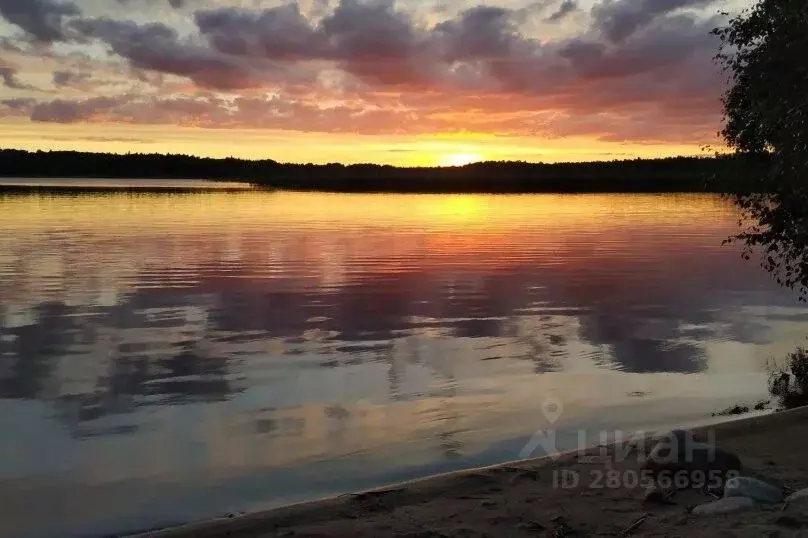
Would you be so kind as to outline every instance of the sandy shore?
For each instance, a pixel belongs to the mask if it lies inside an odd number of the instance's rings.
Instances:
[[[693,537],[734,536],[808,536],[808,504],[769,508],[729,515],[709,517],[689,514],[690,507],[714,500],[697,490],[679,491],[672,499],[672,504],[650,504],[643,501],[644,492],[637,449],[623,459],[626,447],[609,446],[590,449],[583,453],[568,453],[559,457],[530,460],[432,477],[376,491],[287,507],[226,520],[213,521],[141,535],[161,538],[322,537],[374,537],[391,536],[413,538],[475,537],[586,536],[682,536]],[[808,456],[804,450],[808,432],[808,408],[743,419],[696,430],[697,435],[713,436],[718,446],[739,456],[744,466],[743,474],[761,477],[774,484],[794,489],[808,488]]]

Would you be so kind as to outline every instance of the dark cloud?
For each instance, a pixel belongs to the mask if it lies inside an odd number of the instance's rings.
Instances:
[[[480,6],[462,12],[457,19],[445,22],[438,25],[435,32],[437,38],[444,46],[445,59],[451,62],[460,61],[473,61],[487,59],[502,59],[510,57],[525,40],[519,34],[514,23],[510,17],[510,11],[503,8]]]
[[[186,77],[200,85],[220,89],[236,89],[257,86],[309,69],[317,71],[330,65],[372,86],[396,86],[439,90],[467,88],[482,91],[501,89],[523,92],[550,91],[572,82],[572,78],[626,77],[679,63],[697,48],[713,46],[707,29],[692,16],[668,14],[685,6],[703,4],[707,0],[643,0],[637,5],[624,0],[606,0],[593,9],[593,30],[578,38],[546,43],[520,34],[518,12],[500,7],[477,6],[431,28],[417,24],[409,14],[396,10],[391,3],[362,3],[355,0],[343,0],[316,25],[305,18],[296,3],[257,11],[236,7],[197,11],[194,17],[201,39],[180,36],[176,30],[161,23],[146,24],[100,19],[83,20],[75,25],[84,36],[101,40],[136,69]],[[565,0],[550,17],[558,20],[578,9],[574,0]],[[612,42],[615,38],[640,33],[640,38]],[[654,32],[639,32],[640,28],[657,28]]]
[[[420,27],[409,14],[396,10],[391,3],[366,4],[352,0],[344,0],[316,26],[304,17],[296,5],[286,5],[256,12],[234,7],[197,12],[195,19],[201,34],[217,52],[228,55],[289,63],[312,62],[335,62],[340,69],[370,83],[393,84],[432,85],[439,79],[445,79],[449,68],[463,70],[463,66],[451,65],[458,62],[474,62],[493,59],[510,60],[510,55],[531,48],[530,42],[518,35],[514,12],[502,8],[478,7],[463,12],[455,19],[443,23],[431,29]]]
[[[599,30],[611,41],[622,41],[657,19],[669,13],[688,7],[701,7],[712,3],[716,0],[605,0],[592,8],[593,25]]]
[[[99,97],[80,101],[72,101],[59,99],[49,102],[36,104],[30,111],[30,120],[36,122],[62,123],[65,124],[74,123],[90,119],[97,114],[112,109],[116,109],[121,102],[121,99]]]
[[[200,33],[218,53],[287,63],[312,61],[336,62],[338,67],[358,77],[384,83],[394,84],[411,78],[416,65],[415,57],[422,38],[409,15],[394,9],[391,3],[366,4],[351,0],[342,0],[333,11],[324,17],[318,25],[314,25],[303,16],[297,4],[289,4],[256,12],[234,7],[200,11],[194,16]]]
[[[187,4],[187,0],[115,0],[117,3],[125,6],[136,5],[141,7],[146,6],[162,7],[167,5],[175,9],[183,9]]]
[[[0,102],[0,103],[6,111],[14,115],[23,114],[29,114],[37,102],[35,99],[29,98],[16,98],[14,99],[7,99]]]
[[[58,71],[53,73],[52,80],[53,84],[58,87],[70,85],[72,78],[73,73],[62,71]]]
[[[477,6],[431,28],[420,27],[406,14],[396,11],[390,3],[365,4],[352,0],[344,0],[316,27],[303,17],[296,6],[290,5],[255,12],[236,7],[198,12],[196,19],[200,32],[217,52],[230,56],[265,59],[286,64],[298,64],[311,61],[336,62],[339,68],[371,84],[400,85],[438,89],[465,87],[479,89],[502,88],[520,91],[548,91],[575,75],[587,78],[626,77],[679,63],[695,51],[713,47],[708,28],[692,16],[668,14],[685,6],[703,4],[707,0],[664,0],[654,3],[644,0],[638,7],[623,0],[607,0],[594,9],[593,30],[584,36],[554,43],[544,43],[521,34],[518,27],[520,16],[516,11],[498,7]],[[565,0],[549,18],[559,20],[578,9],[574,0]],[[613,43],[612,38],[638,32],[641,27],[657,29],[633,41]],[[608,40],[602,41],[605,28]]]
[[[410,56],[417,42],[416,29],[410,16],[402,12],[394,10],[392,3],[365,4],[352,0],[342,0],[333,12],[321,22],[320,33],[328,43],[333,56],[343,60],[350,60],[366,58],[405,59]]]
[[[0,67],[0,80],[6,88],[18,90],[30,90],[34,89],[32,86],[24,83],[19,80],[17,70],[9,67]]]
[[[71,17],[81,15],[81,10],[74,4],[66,1],[46,0],[0,0],[0,14],[9,22],[19,27],[35,40],[46,43],[65,40],[68,36],[66,25],[66,20]]]
[[[546,20],[550,22],[557,22],[562,20],[566,18],[567,16],[580,10],[578,4],[576,0],[564,0],[555,12],[548,16]]]
[[[242,63],[230,56],[224,55],[203,45],[187,40],[182,40],[176,30],[162,23],[155,23],[140,25],[131,21],[122,22],[105,18],[80,20],[75,28],[88,38],[95,38],[108,45],[112,52],[129,61],[133,67],[148,70],[188,77],[199,85],[224,89],[235,89],[248,87],[252,85],[249,71]]]
[[[64,71],[55,71],[52,76],[52,84],[58,88],[74,86],[85,82],[91,78],[91,73]]]
[[[364,79],[379,83],[396,84],[408,83],[421,77],[419,73],[417,56],[419,44],[419,36],[410,16],[394,9],[392,3],[363,4],[353,0],[342,0],[335,10],[322,21],[319,33],[328,45],[328,56],[337,60],[342,68],[351,73]]]
[[[69,72],[61,71],[54,72],[52,77],[52,81],[55,86],[60,87],[70,85],[72,78],[73,74]]]
[[[540,41],[523,36],[519,31],[512,11],[494,7],[477,7],[462,12],[456,19],[439,24],[432,33],[431,40],[439,52],[439,70],[442,74],[442,85],[467,87],[469,91],[483,91],[487,93],[494,91],[535,92],[540,89],[549,93],[566,75],[558,64],[558,58]]]
[[[672,67],[683,64],[695,54],[711,55],[716,44],[709,31],[719,22],[712,20],[698,20],[686,15],[673,15],[665,18],[648,27],[646,31],[627,41],[608,46],[601,42],[582,39],[574,39],[567,43],[560,52],[571,60],[577,72],[590,79],[629,77],[655,71],[666,77]],[[676,71],[676,75],[684,75]]]
[[[226,8],[196,12],[195,18],[196,23],[201,33],[215,50],[225,54],[293,61],[297,60],[314,59],[323,55],[325,43],[323,39],[303,16],[297,4],[289,4],[257,12],[253,12],[238,8]]]
[[[359,61],[366,58],[404,59],[410,56],[417,43],[416,29],[409,15],[395,10],[390,3],[365,4],[352,0],[343,0],[318,25],[314,25],[303,16],[297,4],[288,4],[256,12],[236,7],[232,7],[196,12],[195,19],[200,32],[217,51],[228,54],[264,58],[281,61],[316,60]]]

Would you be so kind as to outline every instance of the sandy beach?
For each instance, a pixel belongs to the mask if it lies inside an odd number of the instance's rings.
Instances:
[[[691,515],[693,506],[715,500],[706,493],[695,489],[680,490],[664,503],[647,502],[639,454],[647,452],[649,443],[600,446],[556,457],[522,461],[485,468],[431,477],[387,488],[237,517],[207,522],[140,535],[163,538],[277,537],[368,537],[391,536],[413,538],[469,537],[594,536],[808,536],[808,502],[763,506],[740,513],[715,516]],[[718,447],[738,455],[743,465],[742,475],[757,477],[790,491],[808,487],[808,464],[802,448],[808,435],[808,408],[751,418],[744,418],[694,431],[699,437],[713,439]]]

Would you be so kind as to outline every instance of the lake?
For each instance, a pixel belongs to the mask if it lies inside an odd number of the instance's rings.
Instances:
[[[692,195],[621,195],[431,196],[303,194],[246,190],[242,192],[23,194],[0,196],[0,535],[17,537],[89,536],[151,528],[355,491],[436,473],[574,448],[580,438],[596,444],[600,435],[702,423],[728,405],[767,398],[766,362],[804,342],[808,311],[757,266],[740,259],[738,247],[720,245],[736,226],[735,208],[716,197]],[[554,432],[553,445],[528,443],[542,429]]]

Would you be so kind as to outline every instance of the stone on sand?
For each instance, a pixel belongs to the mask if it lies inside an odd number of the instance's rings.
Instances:
[[[773,504],[781,503],[784,497],[782,489],[752,477],[739,476],[730,479],[725,483],[724,495],[726,498],[737,497],[744,497],[752,499],[759,502]]]
[[[695,515],[701,515],[705,516],[714,515],[726,514],[744,511],[753,509],[757,507],[757,503],[753,500],[745,497],[728,497],[712,502],[696,506],[691,512]]]

